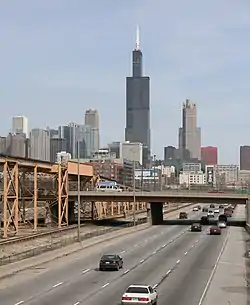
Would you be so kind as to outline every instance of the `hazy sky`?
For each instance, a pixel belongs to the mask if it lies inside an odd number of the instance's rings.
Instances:
[[[98,108],[100,115],[102,144],[115,140],[123,140],[125,123],[125,77],[131,75],[131,52],[135,45],[135,28],[138,23],[141,29],[141,44],[144,57],[144,74],[151,76],[151,132],[153,152],[160,158],[163,154],[163,146],[177,144],[178,128],[181,122],[181,106],[186,97],[198,103],[198,123],[202,130],[202,145],[218,145],[220,163],[238,163],[239,145],[250,144],[250,9],[250,0],[211,0],[207,1],[195,0],[128,0],[124,1],[110,0],[101,1],[97,0],[1,0],[0,5],[0,97],[1,109],[0,134],[4,135],[11,129],[11,116],[16,115],[28,116],[30,128],[64,125],[71,121],[84,123],[84,113],[87,108]]]

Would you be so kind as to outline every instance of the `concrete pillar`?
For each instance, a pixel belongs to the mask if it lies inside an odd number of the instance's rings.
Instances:
[[[151,209],[151,213],[152,225],[159,225],[163,224],[163,203],[161,202],[152,202],[154,203],[150,203]]]
[[[75,202],[73,201],[69,201],[68,204],[68,218],[69,224],[71,224],[75,223],[76,219],[75,214]]]

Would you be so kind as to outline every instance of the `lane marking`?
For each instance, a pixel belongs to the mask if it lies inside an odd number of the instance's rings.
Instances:
[[[120,252],[122,253],[121,254],[125,253],[127,251],[124,250]]]
[[[152,254],[154,255],[156,252],[155,250]]]
[[[178,260],[177,259],[176,264],[179,264],[180,262],[180,260]]]
[[[24,301],[20,301],[16,303],[15,304],[15,305],[19,305],[24,303]]]
[[[158,284],[156,284],[152,287],[153,289],[157,288]]]
[[[183,254],[186,255],[187,255],[188,252],[187,251]]]
[[[100,288],[104,288],[108,286],[110,284],[108,283],[105,284]]]
[[[222,247],[216,260],[215,264],[208,280],[203,292],[199,301],[198,305],[202,305],[202,304],[204,300],[208,290],[213,278],[216,271],[221,257],[223,253],[230,235],[230,230],[229,230],[225,239],[223,243]]]
[[[60,282],[58,283],[51,287],[55,288],[63,284],[63,282]]]
[[[197,238],[196,243],[199,241]]]
[[[166,275],[169,275],[170,274],[172,270],[171,269],[167,271]]]
[[[90,269],[85,269],[87,270],[82,271],[82,274],[84,274],[90,271]]]
[[[81,302],[77,302],[73,305],[79,305],[80,303]]]
[[[172,240],[171,238],[170,243],[173,242],[173,238]]]
[[[144,259],[143,259],[139,262],[142,263],[146,260]]]
[[[165,248],[167,244],[164,244],[162,247],[164,248],[164,246]]]
[[[126,274],[131,270],[127,269],[126,272],[125,270],[123,274]]]
[[[195,246],[193,245],[190,247],[193,248]]]

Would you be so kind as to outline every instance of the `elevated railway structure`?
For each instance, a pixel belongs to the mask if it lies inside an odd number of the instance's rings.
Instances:
[[[4,155],[0,155],[0,213],[1,235],[5,238],[18,234],[21,228],[32,228],[32,231],[38,231],[39,210],[42,206],[45,211],[44,221],[46,225],[50,226],[57,225],[58,229],[69,225],[74,213],[75,200],[69,197],[69,191],[77,191],[78,163],[70,161],[66,163],[56,164],[44,161],[22,158],[11,157]],[[114,218],[123,214],[123,210],[119,208],[127,203],[113,202],[88,201],[81,204],[83,218],[86,210],[90,215],[94,219]],[[93,175],[93,169],[91,165],[80,164],[79,170],[81,191],[94,188],[98,178]],[[29,218],[26,211],[31,210],[33,215]]]

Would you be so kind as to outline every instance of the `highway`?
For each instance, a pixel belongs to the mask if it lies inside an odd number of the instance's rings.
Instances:
[[[175,305],[180,304],[191,305],[198,304],[214,266],[214,265],[227,238],[228,229],[224,229],[222,236],[213,236],[207,235],[207,227],[204,227],[202,233],[190,232],[188,226],[154,226],[115,240],[107,242],[57,261],[49,263],[37,269],[32,269],[1,282],[0,295],[1,304],[8,305],[18,305],[22,304],[33,305],[47,305],[51,304],[70,305],[78,305],[82,304],[95,305],[104,304],[115,305],[119,304],[122,295],[130,284],[149,284],[156,287],[159,294],[158,305],[168,304]],[[120,254],[124,260],[124,270],[117,271],[99,272],[98,267],[99,260],[102,254]],[[196,212],[189,211],[189,218],[199,219],[204,213]]]

